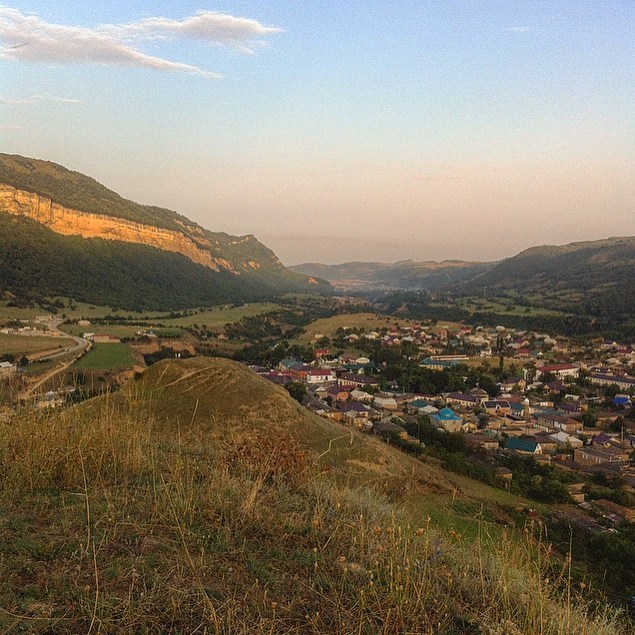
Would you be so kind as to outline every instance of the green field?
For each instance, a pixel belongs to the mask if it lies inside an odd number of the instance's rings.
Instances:
[[[363,328],[367,331],[379,330],[383,328],[389,328],[397,325],[404,326],[411,326],[415,324],[415,320],[401,319],[390,317],[383,317],[373,313],[354,313],[352,314],[342,314],[327,318],[318,319],[307,326],[304,331],[296,340],[301,343],[309,343],[314,340],[315,336],[319,334],[330,338],[334,336],[336,332],[339,328]]]
[[[132,367],[136,361],[134,355],[126,343],[113,343],[111,344],[95,344],[91,350],[83,357],[74,364],[73,368],[88,370],[108,370],[120,368]]]
[[[236,322],[245,317],[250,317],[278,309],[279,305],[272,303],[253,303],[235,307],[228,305],[221,305],[203,310],[187,317],[168,319],[162,319],[160,322],[166,326],[176,326],[183,327],[190,326],[194,324],[201,326],[205,325],[210,328],[220,328],[226,324]]]
[[[0,354],[10,354],[16,356],[63,348],[74,345],[73,340],[65,338],[35,335],[35,336],[18,335],[10,334],[0,334]]]
[[[503,316],[528,316],[532,317],[541,316],[561,316],[569,314],[564,311],[547,308],[543,306],[531,306],[516,304],[513,299],[491,298],[470,297],[456,299],[456,305],[460,308],[471,313],[494,313]],[[442,305],[432,305],[435,306],[444,306]]]

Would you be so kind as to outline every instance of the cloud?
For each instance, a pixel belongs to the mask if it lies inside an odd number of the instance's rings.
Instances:
[[[9,105],[30,105],[40,103],[60,103],[76,105],[84,103],[83,101],[78,99],[58,97],[51,95],[45,93],[45,94],[34,95],[21,98],[4,98],[0,97],[0,104]]]
[[[220,78],[218,74],[192,65],[146,54],[136,46],[143,40],[158,40],[170,38],[184,38],[202,41],[214,45],[231,47],[244,52],[253,52],[253,44],[263,44],[258,38],[280,32],[278,28],[264,26],[257,21],[214,12],[202,11],[181,20],[157,17],[120,25],[102,25],[92,28],[49,23],[32,14],[24,14],[19,10],[0,6],[0,39],[5,45],[0,50],[0,59],[25,60],[34,62],[57,63],[83,63],[143,67],[166,71],[186,73],[211,78]]]
[[[531,27],[523,26],[512,26],[505,29],[509,32],[520,33],[525,33],[529,31]]]
[[[179,20],[158,17],[145,19],[138,22],[117,26],[105,26],[104,30],[116,36],[155,39],[170,37],[180,37],[203,41],[211,44],[229,46],[248,53],[253,53],[252,42],[261,45],[265,43],[261,40],[254,39],[282,32],[278,27],[267,27],[252,19],[240,18],[225,14],[207,11],[199,11],[195,15]]]

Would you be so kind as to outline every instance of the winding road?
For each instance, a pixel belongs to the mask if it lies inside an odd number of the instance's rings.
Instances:
[[[23,401],[34,397],[37,390],[48,381],[68,368],[86,351],[92,347],[92,343],[88,340],[59,330],[59,325],[62,320],[39,320],[37,321],[47,326],[49,332],[57,336],[62,336],[74,340],[75,345],[58,352],[39,358],[38,361],[53,361],[62,358],[70,357],[59,365],[56,366],[36,379],[38,380],[18,395],[18,400]]]

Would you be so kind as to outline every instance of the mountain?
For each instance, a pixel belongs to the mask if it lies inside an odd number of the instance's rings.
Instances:
[[[586,291],[609,286],[617,287],[632,280],[635,272],[635,237],[615,237],[596,241],[577,242],[559,246],[548,245],[529,248],[515,256],[497,263],[487,271],[474,277],[469,283],[483,287],[491,287],[521,290],[525,292],[537,292],[552,291],[561,289]]]
[[[572,294],[591,314],[609,310],[635,314],[635,237],[615,237],[596,241],[578,242],[560,246],[551,245],[532,247],[514,256],[498,262],[478,263],[460,261],[424,262],[403,261],[392,264],[351,262],[339,265],[304,264],[291,267],[294,271],[327,279],[335,285],[350,288],[374,288],[436,290],[456,291],[468,294],[491,293],[513,291],[522,294]]]
[[[122,198],[93,179],[53,163],[14,155],[0,154],[0,290],[8,290],[20,295],[62,295],[89,302],[132,308],[173,308],[229,301],[242,301],[290,291],[328,290],[329,284],[290,271],[282,265],[274,253],[251,235],[238,237],[209,231],[174,211],[135,203]]]
[[[418,262],[407,260],[394,263],[364,262],[351,262],[335,265],[326,265],[318,263],[306,263],[290,267],[295,272],[322,278],[341,288],[352,289],[375,289],[379,288],[398,289],[433,290],[445,289],[465,280],[469,280],[475,276],[490,269],[494,264],[451,260],[440,262]]]

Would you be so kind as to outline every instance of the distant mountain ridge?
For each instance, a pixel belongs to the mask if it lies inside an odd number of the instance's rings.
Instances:
[[[392,263],[368,262],[351,262],[334,265],[326,265],[318,263],[307,263],[289,267],[293,271],[325,279],[337,286],[350,289],[379,288],[437,290],[451,286],[485,271],[492,267],[494,263],[483,263],[454,260],[417,262],[409,260]]]
[[[512,257],[497,262],[479,263],[461,261],[427,262],[404,261],[390,264],[354,262],[335,265],[308,263],[290,267],[295,271],[310,275],[318,275],[338,286],[346,288],[368,289],[379,288],[439,291],[450,290],[471,293],[511,290],[521,293],[548,293],[567,291],[584,295],[590,303],[613,294],[611,305],[619,304],[621,310],[635,312],[635,237],[614,237],[595,241],[575,242],[560,246],[550,245],[531,247]]]
[[[326,290],[330,287],[327,283],[294,273],[285,268],[273,252],[251,235],[238,237],[209,231],[174,211],[130,202],[90,178],[53,163],[0,153],[0,288],[20,293],[67,295],[92,302],[155,308],[195,305],[206,302],[243,300],[288,291]],[[107,280],[105,264],[119,273],[118,280]],[[170,292],[170,297],[161,298],[161,288]],[[80,271],[84,273],[84,280],[77,278]],[[50,268],[42,267],[47,260]]]
[[[575,242],[560,246],[547,245],[532,247],[521,252],[515,256],[494,264],[489,270],[475,277],[469,284],[479,287],[490,287],[521,290],[529,292],[551,291],[561,289],[570,289],[582,292],[609,287],[631,286],[635,272],[635,237],[614,237],[595,241]]]

